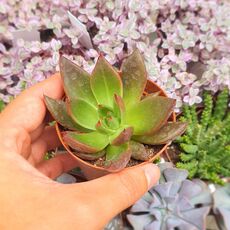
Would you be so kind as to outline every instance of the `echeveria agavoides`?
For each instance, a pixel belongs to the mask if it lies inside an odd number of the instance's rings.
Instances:
[[[171,141],[184,132],[187,123],[180,122],[166,123],[173,110],[175,104],[174,100],[169,98],[160,96],[157,94],[146,95],[143,99],[144,90],[147,82],[147,75],[143,59],[139,51],[137,49],[123,62],[120,74],[112,65],[110,65],[102,55],[99,57],[94,70],[91,75],[86,72],[65,57],[61,57],[60,64],[61,74],[66,95],[65,101],[57,101],[51,98],[45,97],[47,107],[53,116],[55,120],[65,128],[62,134],[64,142],[73,149],[77,151],[77,156],[87,160],[94,160],[105,155],[104,167],[110,170],[116,171],[120,170],[126,166],[132,156],[142,160],[141,155],[134,152],[144,148],[143,144],[152,144],[156,145],[165,144]]]

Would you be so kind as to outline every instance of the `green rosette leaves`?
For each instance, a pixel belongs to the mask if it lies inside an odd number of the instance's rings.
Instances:
[[[45,97],[45,102],[49,111],[57,122],[63,126],[62,138],[67,145],[72,148],[73,152],[79,157],[85,160],[91,161],[103,157],[104,161],[103,167],[111,171],[118,171],[126,167],[131,157],[137,160],[147,160],[145,148],[143,144],[164,144],[169,142],[174,139],[185,130],[186,123],[166,123],[173,110],[175,104],[175,100],[155,94],[146,95],[144,91],[147,81],[147,74],[143,58],[139,51],[135,50],[124,62],[122,65],[120,74],[101,54],[91,75],[71,61],[64,57],[60,58],[60,68],[63,81],[63,85],[66,96],[65,101],[57,100]]]

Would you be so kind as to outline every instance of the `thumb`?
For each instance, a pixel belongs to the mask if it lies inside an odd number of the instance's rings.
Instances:
[[[160,173],[159,168],[153,164],[146,164],[132,168],[128,168],[120,172],[108,175],[95,180],[84,183],[85,189],[89,191],[94,191],[91,194],[91,199],[90,205],[92,209],[90,210],[95,210],[95,214],[99,212],[105,218],[100,218],[106,221],[105,223],[120,212],[127,208],[133,204],[150,188],[159,181]]]

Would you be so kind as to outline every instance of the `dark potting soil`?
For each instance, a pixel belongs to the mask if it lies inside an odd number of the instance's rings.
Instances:
[[[179,155],[181,151],[180,150],[178,145],[173,143],[171,145],[167,147],[166,151],[163,153],[161,157],[163,157],[165,161],[169,161],[173,163],[174,164],[176,164],[177,163],[179,159]]]

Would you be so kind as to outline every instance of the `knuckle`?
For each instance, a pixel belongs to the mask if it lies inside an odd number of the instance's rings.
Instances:
[[[18,144],[17,142],[19,137],[20,138],[23,138],[24,136],[23,135],[20,137],[19,132],[20,134],[20,130],[17,128],[11,127],[9,128],[3,132],[1,132],[0,136],[1,138],[2,146],[6,148],[7,149],[9,149],[16,148]]]

